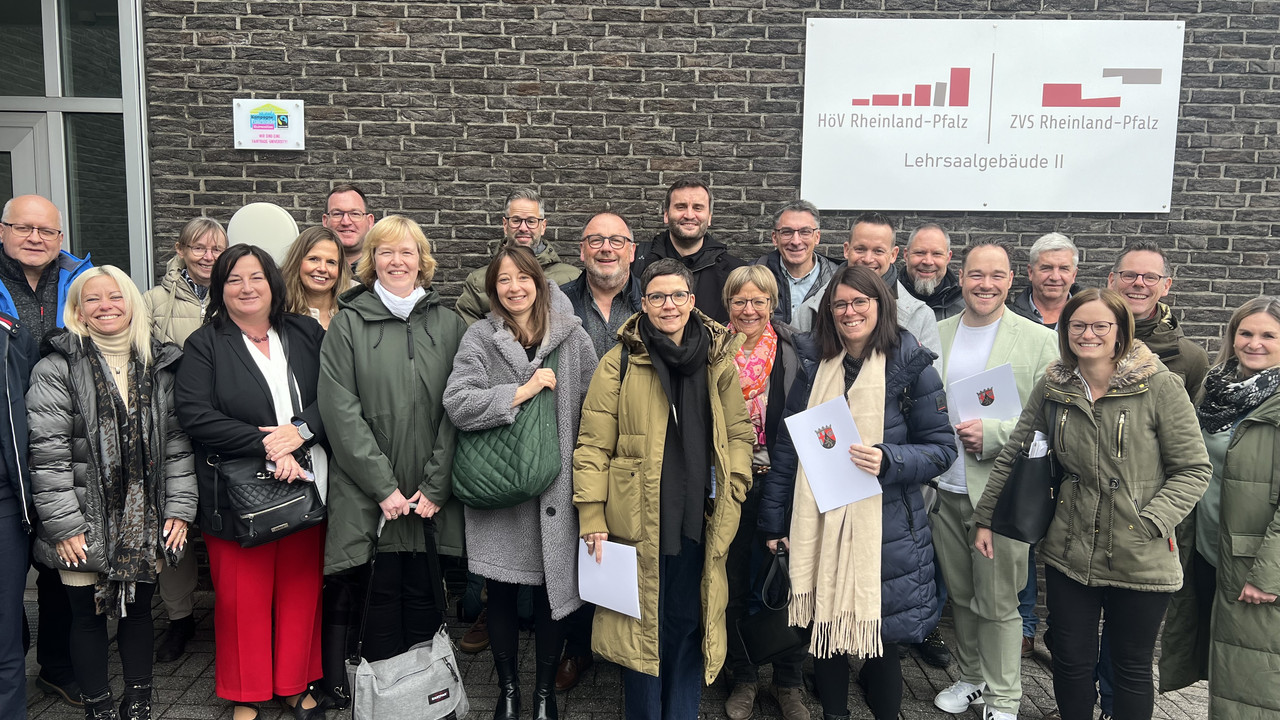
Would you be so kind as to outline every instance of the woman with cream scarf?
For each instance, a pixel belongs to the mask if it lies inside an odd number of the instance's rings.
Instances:
[[[902,678],[895,644],[918,642],[935,626],[940,609],[935,599],[931,534],[920,490],[923,483],[941,473],[955,460],[956,452],[942,384],[931,363],[934,355],[898,326],[896,300],[874,272],[858,265],[839,270],[825,292],[813,334],[796,338],[802,370],[787,398],[784,418],[844,394],[864,444],[849,445],[851,463],[879,478],[884,493],[820,514],[784,422],[765,479],[758,523],[773,550],[780,541],[790,547],[792,592],[789,617],[793,625],[811,625],[816,682],[825,720],[848,719],[849,655],[866,658],[858,678],[876,720],[896,719],[901,704]]]

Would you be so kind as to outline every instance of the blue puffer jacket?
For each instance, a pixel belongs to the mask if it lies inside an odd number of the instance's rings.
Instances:
[[[900,346],[886,362],[886,400],[883,442],[876,446],[884,452],[882,522],[882,637],[886,643],[920,642],[937,624],[941,610],[936,600],[932,538],[921,490],[922,483],[941,474],[956,458],[954,434],[948,417],[944,387],[932,363],[935,356],[908,332],[900,330]],[[769,538],[787,535],[798,459],[784,422],[771,455],[772,467],[764,479],[757,527]],[[794,338],[801,369],[787,397],[784,418],[806,409],[819,362],[818,348],[809,333]]]

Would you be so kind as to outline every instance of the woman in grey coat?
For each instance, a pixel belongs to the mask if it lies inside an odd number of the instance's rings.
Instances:
[[[514,423],[521,406],[546,388],[554,394],[559,443],[560,474],[539,497],[513,507],[494,510],[464,509],[469,570],[489,580],[488,628],[500,689],[495,719],[514,720],[520,715],[517,673],[518,627],[516,601],[519,585],[534,586],[537,671],[535,720],[557,719],[554,682],[563,636],[560,620],[582,605],[577,586],[578,521],[572,503],[572,455],[577,437],[581,407],[597,360],[592,343],[576,316],[553,310],[545,274],[531,251],[517,245],[499,251],[488,268],[484,285],[493,310],[482,320],[472,325],[463,337],[443,398],[446,411],[459,431],[476,431]],[[558,350],[555,368],[542,367],[553,350]]]
[[[35,366],[27,399],[33,501],[40,519],[36,558],[59,570],[70,601],[72,665],[83,696],[87,718],[150,720],[153,629],[151,601],[163,564],[176,565],[197,511],[197,493],[190,444],[175,418],[174,371],[181,352],[173,345],[152,340],[148,315],[138,290],[123,272],[109,265],[85,271],[70,286],[64,312],[65,331],[46,339],[45,357]],[[117,640],[126,683],[118,716],[108,682],[107,617],[118,618]]]

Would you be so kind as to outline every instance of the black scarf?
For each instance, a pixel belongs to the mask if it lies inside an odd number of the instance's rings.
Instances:
[[[1221,432],[1231,427],[1237,419],[1246,416],[1271,396],[1280,384],[1280,367],[1269,368],[1243,380],[1238,380],[1239,360],[1233,357],[1225,363],[1210,369],[1204,382],[1204,396],[1197,410],[1202,429],[1209,434]]]
[[[155,583],[157,576],[157,548],[159,533],[159,511],[155,489],[150,487],[148,469],[155,459],[148,456],[149,430],[141,417],[151,406],[153,388],[151,375],[136,355],[130,354],[127,387],[118,388],[103,364],[96,346],[87,339],[86,351],[93,377],[97,411],[98,441],[98,467],[103,499],[104,551],[106,565],[95,586],[96,613],[118,618],[124,604],[134,602],[137,582]],[[130,400],[127,410],[121,396],[121,392],[128,392]]]
[[[707,376],[709,333],[700,321],[692,319],[685,327],[682,345],[678,345],[654,327],[646,315],[639,319],[640,333],[669,404],[669,412],[662,463],[660,493],[660,550],[663,555],[675,555],[680,552],[683,536],[700,543],[708,497],[712,491],[711,414]]]

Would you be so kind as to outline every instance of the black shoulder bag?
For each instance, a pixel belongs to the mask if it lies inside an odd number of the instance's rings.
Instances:
[[[760,611],[737,620],[735,628],[749,661],[757,666],[788,657],[810,644],[811,626],[801,627],[791,626],[788,621],[788,610],[790,591],[788,552],[780,541],[776,552],[770,561],[761,592],[764,607]]]
[[[1057,460],[1055,440],[1058,409],[1057,403],[1045,401],[1052,408],[1048,425],[1048,452],[1043,457],[1029,458],[1026,441],[1015,458],[992,515],[990,528],[993,532],[1018,541],[1034,544],[1043,539],[1053,519],[1057,504],[1057,492],[1063,478],[1063,472]]]

